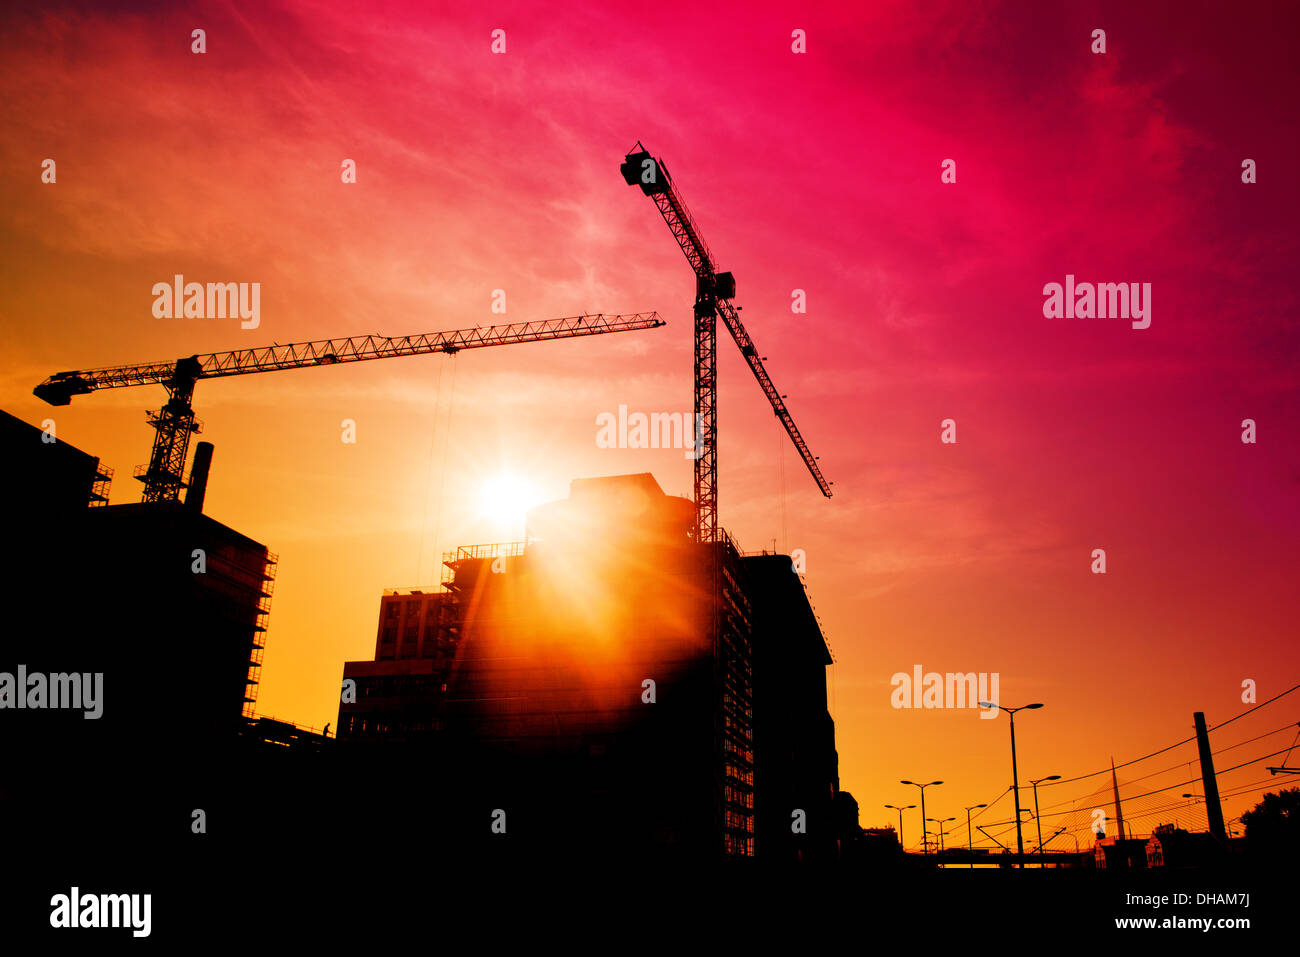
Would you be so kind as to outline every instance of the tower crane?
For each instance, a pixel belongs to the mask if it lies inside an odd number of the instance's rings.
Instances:
[[[393,337],[375,335],[321,340],[185,357],[178,360],[57,373],[34,388],[35,395],[53,406],[68,405],[73,397],[109,388],[155,384],[165,387],[170,398],[160,410],[149,412],[147,420],[156,430],[149,466],[138,468],[136,477],[144,483],[143,502],[176,501],[184,485],[183,474],[190,437],[202,429],[191,405],[195,383],[203,379],[435,353],[455,354],[461,350],[656,328],[665,324],[656,312],[623,315],[598,314]]]
[[[773,384],[753,341],[744,326],[733,301],[737,287],[732,272],[717,272],[716,263],[661,159],[653,158],[639,141],[619,169],[628,185],[639,185],[643,193],[652,198],[696,275],[696,297],[694,307],[695,362],[694,412],[701,443],[695,459],[694,480],[697,542],[710,543],[718,539],[716,326],[718,317],[722,319],[816,483],[826,498],[833,493],[793,419],[781,395]]]

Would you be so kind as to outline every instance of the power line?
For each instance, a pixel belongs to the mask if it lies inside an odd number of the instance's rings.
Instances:
[[[1209,732],[1215,731],[1279,699],[1300,689],[1300,683],[1264,702],[1263,702],[1248,710],[1213,727],[1208,729]]]
[[[1217,750],[1211,753],[1218,755],[1290,729],[1296,726],[1296,722],[1290,722],[1274,730]],[[1191,762],[1180,762],[1179,764],[1126,781],[1124,784],[1131,785],[1141,781],[1180,769]],[[1051,810],[1062,807],[1067,802],[1064,801],[1046,806],[1045,810]],[[1075,798],[1071,803],[1077,802],[1080,798]],[[1299,732],[1296,740],[1300,740]],[[1093,795],[1084,795],[1088,797]]]
[[[1040,787],[1047,788],[1082,781],[1137,764],[1160,754],[1166,753],[1196,740],[1197,736],[1193,735],[1175,743],[1124,763],[1079,776],[1048,782],[1043,782]],[[1222,722],[1207,730],[1207,734],[1220,729],[1300,689],[1300,683],[1264,701],[1233,717]],[[1220,749],[1211,754],[1220,754],[1279,732],[1292,725],[1289,723],[1284,727]],[[1200,780],[1198,777],[1126,799],[1132,801]],[[1278,751],[1215,773],[1217,777],[1284,752]],[[1180,763],[1160,771],[1152,772],[1134,780],[1143,780],[1173,771],[1188,761]],[[1061,811],[1050,814],[1040,812],[1038,817],[1059,816],[1076,812],[1078,808],[1073,808],[1069,811]],[[1084,799],[1102,793],[1099,791],[1073,799],[1070,803],[1075,804]],[[990,802],[990,807],[1013,789],[1008,787],[994,802]],[[1297,743],[1293,742],[1292,747],[1284,750],[1289,755]],[[1065,802],[1063,801],[1048,807],[1062,807]],[[1296,739],[1300,742],[1300,732]],[[972,821],[980,815],[974,815]],[[1004,831],[998,835],[1008,832]]]
[[[1215,731],[1254,712],[1279,699],[1300,689],[1300,683],[1291,688],[1209,729],[1206,733]],[[1197,739],[1193,736],[1143,756],[1115,766],[1116,770],[1135,764],[1188,743]],[[1076,777],[1048,783],[1043,786],[1056,786],[1090,778],[1107,772],[1111,768],[1104,768],[1098,771]]]
[[[1234,745],[1227,746],[1221,749],[1211,752],[1216,755],[1234,749],[1272,735],[1277,734],[1296,726],[1298,722],[1290,722],[1273,731],[1270,731]]]
[[[1158,755],[1169,751],[1195,740],[1195,735],[1174,744],[1138,758],[1112,767],[1107,767],[1098,771],[1076,777],[1053,782],[1046,782],[1044,786],[1055,786],[1083,780],[1136,764]]]
[[[1198,820],[1204,820],[1208,823],[1204,809],[1206,804],[1202,800],[1191,804],[1180,802],[1164,804],[1151,808],[1138,808],[1136,813],[1125,813],[1125,821],[1136,820],[1177,811],[1184,811]],[[1263,780],[1240,786],[1223,793],[1222,798],[1226,799],[1257,791],[1264,790],[1273,786],[1274,782],[1270,780]],[[1087,826],[1082,827],[1067,827],[1065,833],[1072,834],[1090,830]]]
[[[1288,750],[1281,763],[1281,768],[1285,768],[1286,762],[1289,758],[1291,752],[1295,749],[1297,742],[1300,742],[1300,731],[1297,731],[1296,737],[1293,741],[1291,746]]]
[[[1125,820],[1137,820],[1185,807],[1179,801],[1171,804],[1154,807],[1137,806],[1135,812],[1125,813]],[[1200,781],[1197,777],[1159,789],[1128,797],[1123,800],[1132,807],[1136,803],[1181,786]],[[1273,785],[1270,780],[1247,785],[1240,785],[1223,794],[1221,800],[1264,789]],[[1040,812],[1036,817],[1043,819],[1078,814],[1088,814],[1094,809],[1086,807],[1051,813]],[[1224,769],[1216,774],[1226,774],[1274,757],[1279,751]],[[1002,836],[1011,834],[1015,829],[1015,822],[997,822],[1008,824],[1006,828],[988,836],[993,840]],[[1072,835],[1083,832],[1092,833],[1090,823],[1075,827],[1067,827],[1065,833]],[[1199,807],[1205,807],[1203,798]]]
[[[1184,785],[1192,784],[1202,779],[1198,776],[1168,786],[1128,797],[1123,800],[1132,802],[1156,794],[1162,793]],[[1283,753],[1283,749],[1223,770],[1216,771],[1216,777],[1251,765]],[[1073,812],[1057,812],[1051,815],[1042,813],[1041,817],[1056,816]]]

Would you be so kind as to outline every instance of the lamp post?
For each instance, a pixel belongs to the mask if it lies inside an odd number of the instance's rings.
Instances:
[[[977,804],[977,805],[965,808],[968,821],[968,850],[973,854],[973,842],[971,826],[971,811],[975,809],[986,808],[988,804]],[[973,859],[969,865],[973,870]]]
[[[911,805],[902,807],[886,804],[886,808],[897,810],[899,814],[899,826],[898,831],[900,847],[905,853],[905,845],[903,839],[903,816],[902,812],[907,809],[915,809],[917,805]]]
[[[1043,703],[1034,703],[1014,708],[1006,707],[995,703],[980,701],[980,707],[998,709],[1005,711],[1010,715],[1010,729],[1013,771],[1013,789],[1016,813],[1018,865],[1022,870],[1024,866],[1023,855],[1023,840],[1018,788],[1018,777],[1014,728],[1014,714],[1020,710],[1033,710],[1043,708]]]
[[[1042,778],[1030,781],[1033,788],[1035,807],[1035,816],[1038,839],[1038,848],[1037,852],[1041,855],[1043,844],[1043,840],[1041,832],[1041,820],[1039,812],[1039,807],[1037,789],[1038,784],[1044,781],[1060,780],[1061,775],[1052,775]],[[1043,866],[1040,858],[1040,868]]]
[[[905,785],[916,786],[921,789],[921,808],[923,821],[922,825],[923,831],[923,854],[928,855],[928,835],[924,827],[925,815],[924,790],[928,786],[941,785],[944,781],[938,780],[922,784],[905,780],[899,782]]]
[[[950,832],[943,829],[943,824],[956,820],[955,817],[951,817],[944,819],[926,819],[939,825],[940,851],[943,852],[943,838],[945,834]]]

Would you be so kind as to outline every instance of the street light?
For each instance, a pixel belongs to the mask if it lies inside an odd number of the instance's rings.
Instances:
[[[956,820],[955,817],[951,817],[944,819],[926,819],[939,825],[940,849],[942,853],[943,850],[943,837],[945,834],[951,832],[943,830],[943,824]]]
[[[1010,717],[1010,728],[1013,768],[1013,787],[1017,826],[1018,865],[1022,870],[1024,866],[1023,855],[1023,840],[1018,788],[1018,773],[1017,769],[1014,727],[1014,716],[1017,711],[1039,709],[1043,707],[1043,703],[1034,703],[1014,708],[1001,706],[997,703],[981,701],[978,706],[985,708],[999,709],[1007,712]]]
[[[912,805],[900,807],[889,804],[885,804],[885,808],[894,809],[899,812],[899,827],[898,832],[900,847],[905,853],[905,845],[903,841],[903,832],[902,828],[903,820],[902,812],[907,809],[915,809],[917,805]]]
[[[925,814],[924,791],[926,787],[943,784],[944,782],[940,780],[929,782],[925,784],[921,784],[905,780],[899,782],[905,785],[916,786],[921,789],[921,807],[923,822],[923,854],[928,856],[928,836],[924,827]]]
[[[1043,840],[1041,832],[1041,818],[1039,812],[1037,789],[1038,784],[1044,781],[1060,780],[1061,775],[1053,775],[1030,781],[1033,788],[1035,807],[1035,815],[1038,838],[1038,853],[1042,854]],[[1043,866],[1040,859],[1040,868]]]
[[[973,842],[971,826],[971,811],[975,809],[986,808],[988,804],[977,804],[977,805],[965,808],[967,814],[968,824],[968,849],[973,857]],[[973,859],[969,865],[973,870]]]

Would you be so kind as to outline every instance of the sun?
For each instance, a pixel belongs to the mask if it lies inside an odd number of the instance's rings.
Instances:
[[[502,524],[515,524],[523,522],[526,512],[542,502],[541,496],[536,487],[527,480],[512,474],[502,474],[488,480],[481,488],[479,500],[480,515],[484,518]]]

